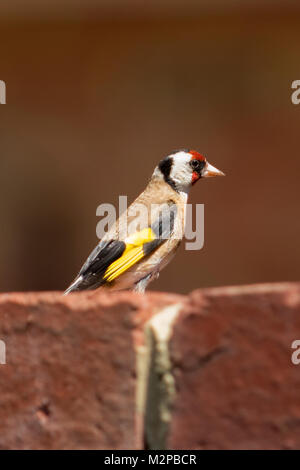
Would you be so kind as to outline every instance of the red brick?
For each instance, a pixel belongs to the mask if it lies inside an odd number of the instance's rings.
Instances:
[[[281,284],[227,288],[206,289],[193,292],[176,322],[170,347],[177,393],[172,412],[172,418],[167,441],[167,447],[173,449],[294,449],[300,448],[300,366],[293,365],[291,361],[291,343],[296,339],[300,339],[300,284]]]
[[[0,449],[125,449],[142,448],[144,432],[148,437],[149,421],[152,427],[151,432],[160,436],[156,441],[171,449],[294,449],[300,447],[300,366],[291,364],[292,341],[300,338],[300,284],[281,284],[216,288],[196,291],[186,297],[163,293],[149,293],[144,296],[132,293],[107,293],[95,292],[76,294],[64,297],[59,293],[0,294],[0,339],[5,341],[7,349],[7,365],[0,365]],[[145,429],[142,410],[136,411],[137,378],[136,374],[137,352],[146,351],[144,324],[170,305],[182,304],[174,323],[169,346],[170,365],[176,392],[169,403],[159,377],[153,381],[154,363],[161,351],[148,350],[151,371],[148,386],[147,416]],[[166,402],[170,412],[169,427],[155,421]],[[156,332],[164,325],[156,321]],[[146,438],[146,445],[152,446]]]
[[[0,338],[6,342],[6,365],[0,365],[0,448],[27,449],[130,449],[142,446],[142,435],[137,435],[135,410],[136,376],[136,344],[142,341],[142,324],[161,306],[175,296],[154,294],[143,297],[139,295],[126,293],[106,294],[93,292],[77,294],[64,297],[59,293],[1,294],[0,299]]]

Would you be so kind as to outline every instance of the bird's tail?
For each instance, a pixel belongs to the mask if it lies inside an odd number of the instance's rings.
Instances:
[[[65,291],[63,295],[66,295],[72,292],[81,290],[80,287],[79,287],[82,281],[82,275],[75,279],[75,280]]]

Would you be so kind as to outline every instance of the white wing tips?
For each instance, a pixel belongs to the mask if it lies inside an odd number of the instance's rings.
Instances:
[[[72,292],[80,290],[78,288],[81,282],[83,277],[81,276],[79,276],[65,291],[63,294],[64,296],[67,295]]]

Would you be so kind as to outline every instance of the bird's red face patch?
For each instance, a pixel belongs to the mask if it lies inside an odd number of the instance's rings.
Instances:
[[[196,183],[200,177],[198,173],[194,171],[192,174],[192,184]]]
[[[206,161],[206,158],[198,152],[194,150],[190,150],[189,152],[192,157],[192,159],[194,159],[202,161]]]
[[[192,179],[191,183],[193,184],[200,179],[201,175],[201,171],[203,166],[206,161],[206,158],[198,152],[190,149],[189,153],[191,156],[191,165],[194,170],[192,174]]]

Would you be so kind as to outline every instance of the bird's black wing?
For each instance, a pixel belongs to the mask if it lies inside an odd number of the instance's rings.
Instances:
[[[103,278],[103,276],[108,267],[116,260],[121,257],[126,247],[125,243],[123,241],[115,240],[111,240],[104,242],[100,242],[91,253],[82,267],[76,279],[64,293],[67,294],[74,291],[78,291],[88,289],[94,289],[100,286],[106,282]]]
[[[66,291],[65,294],[70,292],[88,289],[95,289],[106,283],[112,282],[131,267],[145,257],[149,255],[165,241],[170,238],[173,231],[177,208],[175,204],[165,204],[154,223],[149,227],[136,232],[131,235],[124,241],[117,240],[101,241],[92,252],[84,264],[75,280]]]

